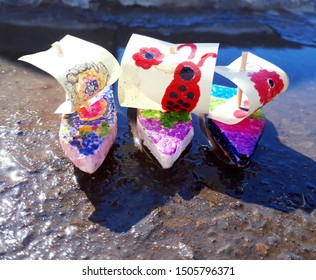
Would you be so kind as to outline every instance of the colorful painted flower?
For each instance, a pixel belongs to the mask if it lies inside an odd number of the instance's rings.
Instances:
[[[135,61],[135,64],[139,67],[143,68],[144,69],[148,69],[152,67],[154,65],[159,65],[162,61],[164,57],[164,53],[163,55],[159,50],[159,49],[152,47],[154,48],[149,48],[143,47],[145,48],[141,48],[138,53],[136,53],[132,56]]]
[[[257,90],[260,97],[260,102],[264,105],[267,103],[280,93],[281,93],[284,87],[284,85],[283,81],[278,73],[274,71],[268,71],[264,69],[257,72],[251,73],[249,75],[250,79],[254,84],[255,89]]]
[[[107,103],[105,100],[101,99],[97,101],[90,106],[90,111],[89,113],[85,107],[83,107],[79,108],[78,111],[79,116],[81,120],[85,121],[98,119],[99,118],[105,114],[107,107]]]
[[[86,85],[85,92],[86,94],[90,96],[93,96],[99,89],[99,84],[97,79],[94,79],[86,81],[85,87]]]
[[[98,72],[93,68],[91,68],[83,72],[78,75],[78,82],[75,87],[76,91],[79,96],[82,96],[82,100],[85,101],[89,99],[95,95],[99,92],[105,87],[106,81],[106,76],[104,73]]]

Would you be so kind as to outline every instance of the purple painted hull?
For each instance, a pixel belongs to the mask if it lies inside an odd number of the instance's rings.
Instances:
[[[245,167],[249,162],[251,157],[255,151],[263,131],[265,124],[264,116],[260,108],[259,110],[247,118],[237,124],[231,125],[226,124],[216,121],[210,119],[206,119],[206,126],[210,133],[212,138],[218,145],[232,164],[241,167]],[[213,85],[211,98],[213,103],[227,99],[231,96],[236,93],[236,89],[222,86]]]
[[[189,144],[193,138],[194,132],[192,119],[187,122],[177,122],[170,128],[164,127],[160,119],[152,118],[147,118],[141,115],[138,109],[137,116],[137,132],[138,136],[143,142],[143,143],[156,158],[163,168],[170,168],[179,157]]]

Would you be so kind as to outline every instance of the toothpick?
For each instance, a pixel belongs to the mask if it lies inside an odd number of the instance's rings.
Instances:
[[[53,47],[55,51],[58,56],[63,56],[63,51],[59,42],[57,41],[53,43],[52,46]]]
[[[170,48],[170,54],[175,54],[176,52],[175,47],[173,46],[171,47]]]
[[[242,52],[242,58],[241,60],[240,71],[245,71],[246,69],[247,58],[248,52]],[[241,107],[242,95],[242,91],[239,87],[238,89],[237,98],[237,107],[239,108]]]

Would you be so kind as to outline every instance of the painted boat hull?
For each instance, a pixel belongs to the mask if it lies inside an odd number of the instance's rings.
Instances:
[[[165,127],[159,119],[145,117],[141,113],[142,110],[138,109],[136,115],[136,130],[132,130],[134,137],[136,137],[147,147],[151,154],[155,157],[162,167],[166,169],[172,167],[174,163],[180,156],[185,150],[190,143],[193,137],[194,133],[193,123],[191,119],[186,122],[180,122],[182,121],[175,122],[171,128]]]
[[[207,138],[214,141],[224,153],[229,162],[234,165],[240,167],[246,167],[255,151],[262,134],[265,124],[265,120],[261,109],[259,109],[249,117],[236,124],[232,125],[225,124],[205,117],[205,125],[209,133],[206,133]],[[213,107],[229,98],[236,93],[236,88],[224,87],[225,86],[212,85],[211,106]]]
[[[108,87],[92,98],[89,112],[83,107],[82,107],[72,114],[62,115],[62,118],[59,133],[59,139],[66,156],[72,161],[74,165],[82,171],[90,174],[95,172],[100,167],[107,155],[116,137],[117,131],[117,118],[114,103],[113,92],[110,86]]]

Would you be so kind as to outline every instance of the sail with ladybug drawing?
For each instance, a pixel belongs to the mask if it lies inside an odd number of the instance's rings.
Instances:
[[[214,43],[192,44],[174,44],[133,33],[126,47],[121,63],[121,70],[119,82],[119,100],[121,105],[127,107],[167,111],[204,113],[208,110],[209,96],[209,91],[214,73],[219,44]]]
[[[174,44],[144,36],[133,34],[126,47],[121,62],[121,70],[118,88],[118,94],[120,105],[126,107],[137,108],[136,127],[133,131],[135,136],[139,138],[164,168],[170,168],[190,143],[194,133],[191,113],[203,113],[208,112],[210,99],[209,91],[212,84],[219,44],[214,43],[204,44]]]

